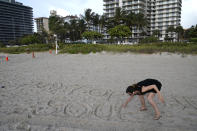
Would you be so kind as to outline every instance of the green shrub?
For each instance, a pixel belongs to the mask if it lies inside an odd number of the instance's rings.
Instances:
[[[45,43],[44,37],[42,36],[38,33],[35,33],[31,35],[26,35],[22,37],[18,40],[18,43],[21,45],[26,45],[40,43]]]
[[[109,29],[107,33],[111,36],[111,38],[117,37],[116,38],[120,39],[131,36],[132,32],[130,30],[128,26],[122,25],[118,25],[113,28]]]
[[[59,49],[63,49],[64,48],[66,44],[62,43],[58,43]],[[55,45],[54,43],[54,47],[55,49]]]
[[[125,45],[107,44],[94,44],[96,45],[90,44],[75,44],[67,45],[59,52],[64,53],[72,53],[70,54],[84,53],[84,54],[92,52],[99,52],[103,51],[112,52],[130,52],[149,53],[164,52],[168,52],[177,53],[175,52],[183,53],[196,54],[197,52],[197,46],[196,44],[180,43],[171,43],[168,42],[164,43],[157,43],[145,44],[129,45]]]
[[[148,37],[147,37],[141,40],[140,39],[140,43],[151,43],[158,42],[160,40],[156,37],[152,36]]]
[[[79,53],[86,54],[92,52],[94,53],[103,51],[105,46],[100,44],[67,44],[69,45],[65,45],[65,47],[59,52],[62,53],[68,53],[75,54]]]
[[[8,53],[12,53],[15,54],[27,52],[38,51],[46,51],[50,49],[52,49],[52,44],[31,44],[27,46],[12,47],[4,48],[0,48],[0,52]]]
[[[0,48],[6,47],[6,45],[0,42]]]
[[[188,41],[192,42],[196,42],[197,44],[197,38],[192,38]]]

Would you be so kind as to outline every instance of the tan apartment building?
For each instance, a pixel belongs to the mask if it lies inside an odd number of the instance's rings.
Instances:
[[[42,33],[42,28],[47,32],[49,33],[49,18],[45,17],[38,17],[40,18],[35,18],[36,23],[37,27],[37,33]]]

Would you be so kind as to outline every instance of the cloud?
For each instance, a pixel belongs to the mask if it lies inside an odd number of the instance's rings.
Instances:
[[[61,8],[51,7],[49,9],[49,13],[52,9],[53,10],[57,11],[57,15],[63,16],[64,17],[68,15],[70,15],[70,13],[66,10]]]
[[[66,0],[60,0],[57,2],[56,2],[53,0],[49,0],[45,5],[45,9],[46,7],[48,8],[48,12],[50,12],[50,10],[56,10],[58,15],[64,16],[69,15],[77,15],[79,16],[80,14],[84,14],[85,9],[89,8],[92,9],[93,12],[98,13],[101,15],[102,15],[103,9],[103,1],[101,0],[74,0],[70,1]],[[49,17],[49,14],[48,15]]]
[[[66,15],[75,15],[84,14],[85,9],[89,8],[93,10],[92,11],[101,15],[103,14],[103,0],[40,0],[17,0],[20,2],[24,3],[24,5],[27,5],[32,7],[34,12],[34,17],[48,17],[50,14],[50,10],[55,9],[59,15],[65,16]],[[196,6],[197,4],[197,0],[182,0],[182,9],[181,24],[184,28],[188,28],[192,26],[197,24],[197,10]]]
[[[64,9],[57,8],[59,9],[56,9],[58,15],[62,16],[66,16],[71,14]]]
[[[92,11],[101,15],[103,14],[103,0],[86,0],[86,4],[85,2],[83,6],[83,11],[86,9],[88,8],[92,9]],[[82,14],[83,13],[85,12],[82,12]]]
[[[193,25],[196,25],[197,23],[197,7],[196,9],[197,1],[195,0],[183,0],[182,3],[182,14],[181,18],[182,17],[181,21],[181,25],[185,28],[189,28]]]

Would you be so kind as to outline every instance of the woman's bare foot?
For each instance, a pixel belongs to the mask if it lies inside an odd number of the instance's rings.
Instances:
[[[146,107],[142,107],[141,106],[140,111],[146,111],[148,109]]]
[[[161,116],[160,114],[156,114],[154,118],[154,120],[158,120],[162,117]]]

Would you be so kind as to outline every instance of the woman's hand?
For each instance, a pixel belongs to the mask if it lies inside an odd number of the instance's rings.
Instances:
[[[133,94],[129,94],[130,96],[126,102],[121,106],[124,108],[125,108],[129,102],[130,102],[134,95]]]

